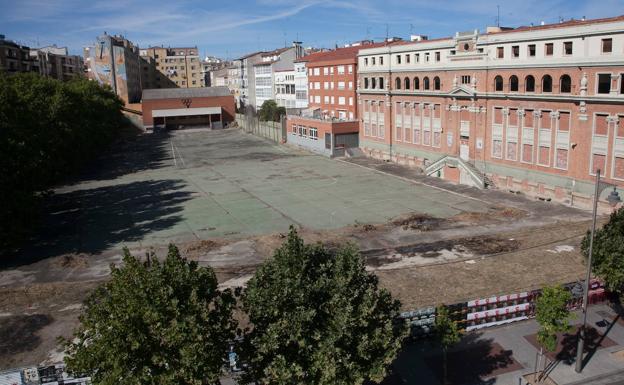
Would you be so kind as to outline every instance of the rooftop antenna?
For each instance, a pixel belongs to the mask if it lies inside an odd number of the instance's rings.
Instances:
[[[500,5],[497,5],[497,20],[496,18],[497,27],[500,27]]]
[[[287,35],[286,31],[283,31],[284,41],[284,47],[287,47]]]
[[[386,24],[386,42],[388,41],[389,37],[389,26],[387,22]]]

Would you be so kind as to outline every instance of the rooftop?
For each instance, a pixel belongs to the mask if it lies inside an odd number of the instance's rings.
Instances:
[[[224,86],[219,86],[215,87],[187,88],[148,89],[143,90],[142,100],[151,100],[164,99],[183,98],[206,97],[213,97],[230,96],[231,94],[230,90]]]

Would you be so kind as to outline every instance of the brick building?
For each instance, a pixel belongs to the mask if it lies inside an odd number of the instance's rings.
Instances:
[[[458,33],[450,38],[394,43],[386,46],[360,50],[359,56],[358,102],[360,122],[360,146],[367,155],[422,168],[427,174],[481,187],[490,184],[507,190],[518,191],[545,199],[551,198],[574,205],[587,205],[592,194],[595,171],[599,168],[607,182],[624,187],[624,16],[604,19],[570,21],[557,24],[515,28],[490,28],[483,34],[476,31]]]
[[[234,97],[226,86],[221,87],[183,88],[157,89],[147,89],[143,91],[142,104],[143,124],[146,129],[161,128],[170,128],[174,129],[194,127],[217,128],[223,128],[235,119],[235,104]]]
[[[0,71],[4,71],[8,73],[26,72],[30,72],[32,71],[37,72],[37,68],[35,68],[36,60],[30,56],[30,48],[16,43],[10,40],[7,40],[4,35],[0,35]]]
[[[366,41],[354,44],[347,47],[313,53],[298,60],[295,68],[301,68],[301,63],[305,64],[304,74],[307,74],[307,85],[308,111],[300,116],[288,115],[287,141],[291,143],[325,155],[332,156],[342,155],[347,147],[358,147],[358,133],[356,93],[357,79],[357,56],[359,50],[366,47],[370,48],[380,46],[385,43],[374,43]]]

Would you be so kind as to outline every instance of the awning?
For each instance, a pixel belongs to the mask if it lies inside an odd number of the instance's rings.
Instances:
[[[152,117],[162,117],[185,116],[204,115],[221,114],[221,107],[199,107],[197,108],[190,108],[170,109],[152,110]]]

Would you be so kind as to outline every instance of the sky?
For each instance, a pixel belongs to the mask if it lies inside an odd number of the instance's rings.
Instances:
[[[135,0],[0,0],[0,32],[7,38],[32,47],[50,45],[67,46],[73,54],[82,54],[82,48],[92,43],[100,33],[121,34],[141,47],[158,45],[171,46],[197,46],[200,54],[232,59],[254,51],[276,49],[299,39],[306,46],[330,48],[350,42],[365,39],[381,40],[387,35],[408,38],[410,34],[426,35],[430,38],[450,36],[459,31],[484,30],[487,25],[495,25],[500,13],[500,25],[514,27],[524,25],[557,22],[561,19],[597,18],[624,15],[624,0],[359,0]]]

